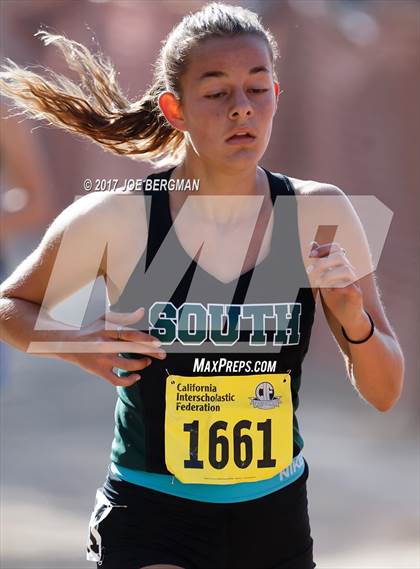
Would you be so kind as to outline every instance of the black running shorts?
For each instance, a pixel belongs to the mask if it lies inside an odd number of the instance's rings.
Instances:
[[[174,564],[186,569],[313,569],[312,541],[308,514],[306,486],[308,467],[306,463],[303,475],[289,486],[261,498],[244,502],[223,504],[202,502],[176,497],[113,478],[109,473],[101,490],[108,501],[107,515],[97,524],[90,524],[90,546],[96,549],[99,559],[96,566],[101,569],[135,569],[154,564]]]

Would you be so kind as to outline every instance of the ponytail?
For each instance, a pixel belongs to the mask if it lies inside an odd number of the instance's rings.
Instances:
[[[52,125],[86,137],[113,153],[139,159],[144,159],[161,166],[174,163],[181,158],[183,147],[183,134],[175,129],[167,122],[158,105],[158,96],[167,88],[162,78],[157,78],[138,102],[130,102],[122,92],[116,80],[116,72],[109,59],[97,54],[93,55],[86,47],[61,35],[54,35],[40,30],[36,35],[41,37],[45,45],[52,43],[59,47],[69,67],[78,74],[81,80],[80,86],[67,78],[50,70],[48,79],[17,65],[8,58],[0,71],[0,90],[14,101],[16,107],[26,116],[38,119],[45,119]]]

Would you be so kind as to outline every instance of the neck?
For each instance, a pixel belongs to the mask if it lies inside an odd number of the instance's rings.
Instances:
[[[261,208],[265,198],[269,197],[269,186],[266,174],[263,169],[255,165],[239,170],[222,171],[202,162],[186,160],[174,169],[171,175],[171,179],[199,180],[199,190],[195,192],[170,192],[170,199],[171,207],[175,214],[185,205],[193,215],[206,222],[225,224],[245,223],[251,218],[255,218],[256,212]],[[189,196],[195,198],[186,201]]]

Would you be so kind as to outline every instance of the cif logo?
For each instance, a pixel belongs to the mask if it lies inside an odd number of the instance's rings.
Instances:
[[[264,409],[271,409],[279,406],[280,402],[280,397],[275,396],[275,391],[273,385],[269,382],[262,382],[257,385],[255,392],[255,397],[251,398],[251,403],[255,408]]]

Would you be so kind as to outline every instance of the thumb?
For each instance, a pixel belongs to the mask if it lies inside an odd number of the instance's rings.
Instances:
[[[317,250],[319,245],[316,241],[311,241],[310,243],[310,247],[309,256],[314,256],[317,254]]]
[[[144,307],[141,307],[132,312],[125,313],[121,313],[110,311],[106,312],[104,316],[105,321],[110,322],[122,326],[131,324],[135,323],[144,316]]]

